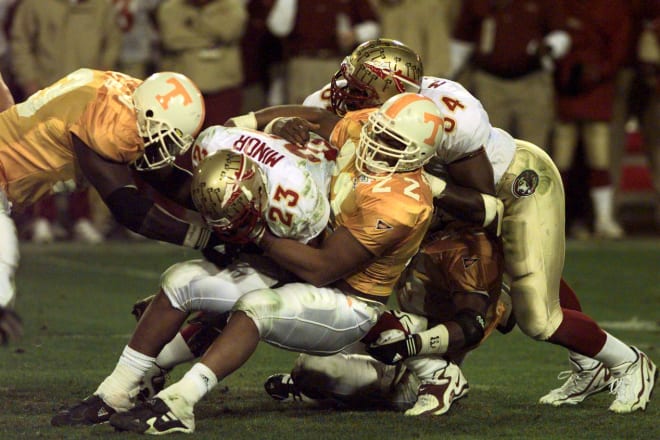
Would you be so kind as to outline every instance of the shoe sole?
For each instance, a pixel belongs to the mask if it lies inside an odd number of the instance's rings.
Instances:
[[[446,414],[451,408],[453,404],[462,399],[468,397],[469,386],[466,386],[461,392],[458,396],[454,397],[450,403],[445,407],[441,409],[436,411],[432,410],[428,410],[417,414],[411,414],[405,413],[406,416],[416,417],[425,416],[438,416]]]
[[[551,402],[543,402],[539,400],[540,404],[548,405],[558,407],[565,405],[571,405],[575,406],[581,403],[588,398],[592,396],[603,392],[607,390],[607,389],[613,381],[613,380],[607,383],[597,390],[581,395],[581,397],[573,397],[569,399],[560,400]]]
[[[450,404],[446,409],[443,408],[442,410],[434,412],[430,412],[419,414],[422,415],[437,416],[445,414],[450,410],[452,406],[460,400],[468,397],[468,389],[465,389],[465,390],[461,395],[454,398]]]

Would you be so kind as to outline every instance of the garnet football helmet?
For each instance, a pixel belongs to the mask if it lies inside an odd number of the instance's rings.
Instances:
[[[396,172],[412,171],[421,167],[433,157],[443,138],[443,120],[440,110],[431,99],[415,93],[403,93],[390,98],[376,111],[370,114],[367,122],[362,129],[356,153],[356,167],[364,175],[374,178],[384,178]]]
[[[160,72],[152,75],[143,81],[136,89],[133,94],[133,102],[137,117],[138,131],[145,143],[143,155],[134,161],[133,166],[139,170],[151,170],[161,168],[173,162],[176,157],[184,153],[192,144],[203,123],[205,115],[204,101],[201,93],[193,82],[182,74],[171,72]]]
[[[215,153],[202,160],[194,173],[191,185],[191,195],[195,206],[207,223],[228,242],[243,243],[249,241],[250,235],[260,219],[267,203],[267,193],[264,176],[256,163],[247,156],[228,150],[223,150]]]
[[[408,92],[416,93],[420,91],[423,72],[423,66],[420,56],[411,49],[399,41],[390,39],[374,39],[361,44],[351,54],[342,61],[340,68],[331,79],[331,103],[333,111],[341,117],[348,111],[380,106],[389,98],[399,93]]]

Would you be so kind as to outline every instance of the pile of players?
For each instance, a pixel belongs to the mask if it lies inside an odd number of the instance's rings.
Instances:
[[[159,293],[135,307],[139,321],[114,370],[88,398],[52,417],[54,426],[85,425],[108,422],[118,430],[152,434],[195,431],[194,405],[219,382],[248,361],[260,340],[301,354],[290,374],[275,374],[264,384],[271,397],[335,402],[345,405],[377,405],[406,410],[406,415],[442,415],[470,389],[460,367],[466,353],[480,344],[496,328],[506,332],[516,325],[529,337],[566,347],[572,369],[566,383],[539,399],[545,405],[575,404],[609,387],[617,394],[609,410],[625,414],[647,407],[657,373],[654,363],[642,352],[606,332],[582,312],[576,295],[562,279],[564,256],[564,192],[558,171],[544,150],[492,126],[479,101],[455,81],[424,76],[420,57],[399,41],[380,39],[361,44],[344,62],[326,87],[309,97],[302,106],[272,107],[230,119],[224,126],[209,127],[195,138],[203,117],[203,104],[193,85],[179,75],[159,74],[141,83],[117,74],[81,70],[0,115],[0,122],[24,129],[36,148],[46,150],[42,131],[27,128],[46,121],[45,108],[70,102],[63,130],[73,144],[59,161],[63,167],[43,171],[38,183],[25,176],[3,180],[3,193],[16,204],[59,187],[54,183],[81,182],[77,169],[96,187],[119,221],[145,236],[202,249],[205,258],[175,264],[162,275]],[[136,187],[135,179],[146,182],[168,200],[200,212],[203,223],[189,222],[163,213],[161,208]],[[181,380],[163,388],[163,374],[177,364],[199,358]],[[389,310],[387,303],[396,294],[400,310]]]

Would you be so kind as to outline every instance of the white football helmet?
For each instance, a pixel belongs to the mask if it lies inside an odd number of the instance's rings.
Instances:
[[[340,67],[331,80],[331,103],[333,111],[341,117],[348,111],[380,106],[389,98],[399,93],[408,92],[418,93],[420,91],[423,72],[423,66],[420,56],[410,48],[397,40],[382,38],[363,42],[348,56],[342,62]]]
[[[440,110],[431,99],[415,93],[403,93],[388,99],[380,108],[369,115],[368,122],[363,126],[356,152],[356,167],[363,175],[378,179],[385,178],[396,172],[412,171],[421,167],[433,157],[442,140],[443,134],[443,120]]]
[[[207,223],[219,234],[228,241],[239,243],[245,243],[260,218],[267,204],[267,192],[264,177],[258,165],[251,159],[245,155],[228,150],[221,150],[207,157],[201,161],[194,173],[191,185],[191,195],[195,206]]]
[[[134,161],[133,166],[139,170],[151,170],[161,168],[173,162],[176,157],[184,153],[192,144],[204,121],[205,115],[205,107],[202,95],[196,85],[188,78],[182,74],[171,72],[160,72],[152,75],[143,81],[136,89],[133,94],[133,102],[137,117],[138,131],[145,143],[143,155]]]

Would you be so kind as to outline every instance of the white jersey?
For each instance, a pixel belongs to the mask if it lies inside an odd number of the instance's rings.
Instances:
[[[425,76],[422,80],[421,89],[419,93],[433,100],[440,109],[445,121],[445,135],[441,144],[436,151],[436,157],[432,162],[432,166],[444,166],[462,158],[476,151],[483,146],[493,167],[495,184],[497,184],[512,161],[516,149],[515,140],[505,131],[491,126],[487,114],[479,100],[458,83],[447,79]],[[308,96],[304,101],[304,105],[330,109],[330,83],[320,90]]]
[[[255,161],[262,171],[265,178],[268,195],[268,207],[264,215],[270,230],[279,237],[293,239],[306,243],[320,234],[326,227],[330,214],[329,195],[330,181],[335,168],[335,159],[338,151],[321,138],[315,137],[303,147],[288,142],[276,136],[257,131],[236,127],[213,126],[206,129],[199,135],[193,147],[193,165],[194,169],[203,158],[215,152],[230,149],[246,155]]]

